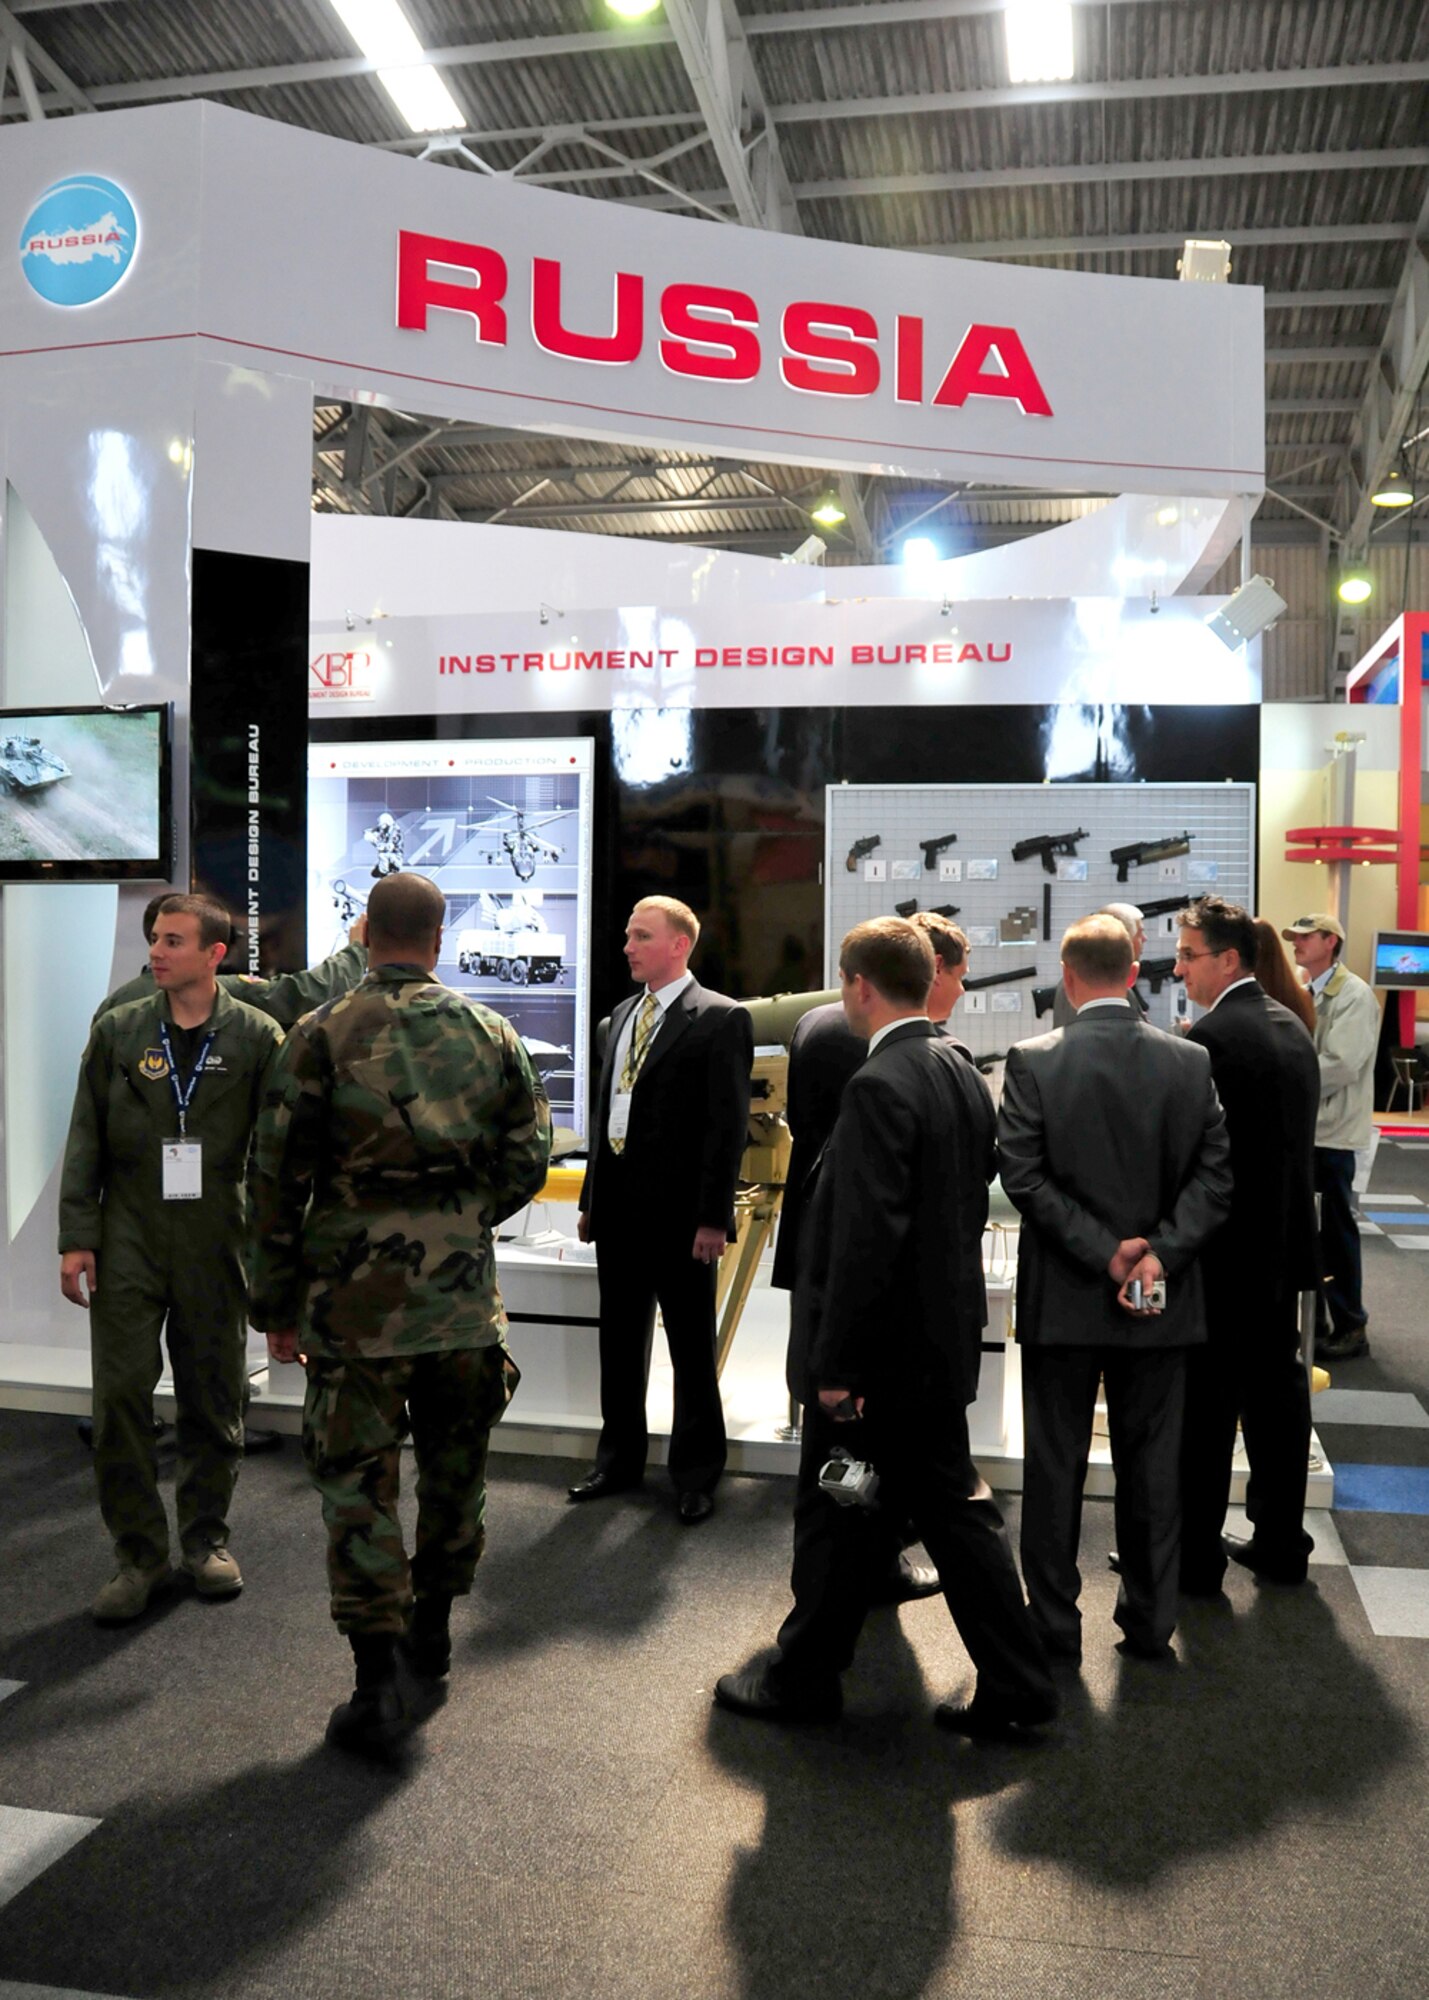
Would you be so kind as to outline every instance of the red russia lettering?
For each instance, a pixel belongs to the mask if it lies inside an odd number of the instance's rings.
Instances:
[[[568,358],[605,365],[618,365],[634,361],[642,350],[644,287],[641,277],[620,271],[616,274],[614,292],[614,328],[610,334],[579,333],[567,327],[562,318],[562,269],[558,260],[536,257],[532,266],[531,317],[533,336],[543,351]]]
[[[470,317],[478,343],[507,345],[509,266],[491,247],[401,230],[398,245],[397,323],[400,328],[425,332],[433,310]],[[746,382],[757,378],[763,365],[758,305],[749,294],[731,288],[679,281],[664,287],[658,302],[658,359],[671,374],[707,381]],[[881,330],[875,314],[857,305],[795,300],[780,315],[780,378],[798,394],[867,399],[882,386]],[[532,258],[529,306],[533,339],[544,352],[589,364],[619,366],[636,362],[645,348],[645,279],[627,271],[614,273],[612,302],[600,327],[573,327],[559,259]],[[1029,416],[1052,417],[1051,402],[1016,328],[976,323],[968,325],[931,398],[933,407],[962,408],[975,396],[1013,405]],[[923,405],[927,399],[927,324],[922,316],[894,313],[892,331],[893,392],[898,404]]]

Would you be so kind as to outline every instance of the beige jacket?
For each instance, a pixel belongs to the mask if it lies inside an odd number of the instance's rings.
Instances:
[[[1340,963],[1317,999],[1314,1041],[1321,1072],[1321,1098],[1315,1137],[1316,1147],[1355,1151],[1368,1147],[1372,1139],[1373,1076],[1380,1029],[1380,1008],[1371,987]]]

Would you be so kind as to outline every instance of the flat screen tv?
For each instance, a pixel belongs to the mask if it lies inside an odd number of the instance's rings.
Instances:
[[[1429,990],[1429,932],[1381,931],[1375,934],[1372,967],[1372,985],[1383,990]]]
[[[171,860],[171,709],[166,703],[146,706],[0,709],[0,882],[169,880]]]

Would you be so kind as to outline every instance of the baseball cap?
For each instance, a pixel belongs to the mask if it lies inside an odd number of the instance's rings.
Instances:
[[[1317,913],[1298,918],[1280,934],[1284,940],[1291,941],[1296,937],[1322,932],[1330,934],[1343,942],[1346,936],[1343,926],[1336,917],[1327,913]]]

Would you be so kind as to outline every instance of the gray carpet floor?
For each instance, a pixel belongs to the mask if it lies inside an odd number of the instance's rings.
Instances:
[[[100,1823],[0,1908],[0,1997],[44,1990],[127,1996],[284,1996],[284,2000],[506,2000],[801,2000],[814,1995],[1151,2000],[1151,1996],[1422,1996],[1429,1988],[1429,1909],[1422,1878],[1429,1824],[1429,1640],[1375,1636],[1348,1568],[1316,1568],[1304,1591],[1262,1589],[1237,1570],[1222,1605],[1186,1606],[1174,1669],[1123,1662],[1113,1651],[1110,1506],[1088,1502],[1083,1547],[1087,1658],[1055,1737],[1039,1750],[974,1747],[932,1729],[931,1702],[968,1681],[967,1663],[939,1600],[871,1618],[838,1726],[789,1731],[713,1711],[711,1682],[770,1642],[786,1604],[789,1487],[781,1480],[729,1479],[709,1525],[682,1531],[662,1490],[578,1510],[563,1502],[571,1465],[531,1458],[494,1458],[487,1556],[458,1628],[451,1691],[392,1769],[373,1769],[322,1746],[327,1710],[349,1687],[347,1654],[326,1620],[320,1522],[294,1446],[245,1466],[233,1536],[249,1586],[235,1603],[203,1606],[181,1590],[135,1628],[102,1634],[83,1609],[107,1571],[87,1457],[64,1419],[0,1413],[0,1677],[25,1684],[0,1702],[0,1859],[6,1811],[87,1816]],[[1338,1372],[1335,1385],[1429,1394],[1421,1273],[1413,1255],[1372,1240],[1365,1247],[1375,1355]],[[1338,1520],[1351,1560],[1429,1568],[1425,1518],[1360,1512]],[[1350,1440],[1361,1463],[1426,1464],[1429,1432],[1356,1427]],[[1402,1154],[1394,1181],[1429,1195],[1429,1153]]]

